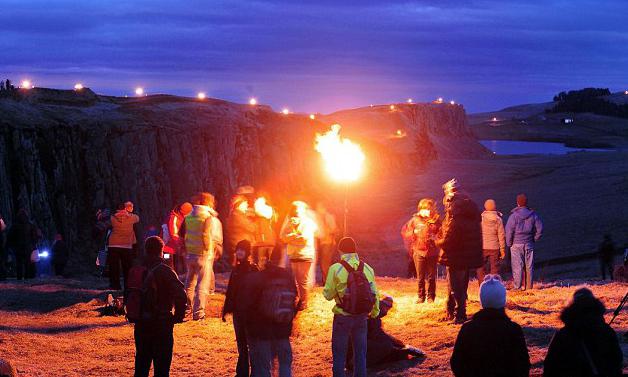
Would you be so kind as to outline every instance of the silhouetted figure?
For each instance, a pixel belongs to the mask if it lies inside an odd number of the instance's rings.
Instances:
[[[41,237],[40,231],[31,221],[26,209],[20,209],[17,214],[14,223],[8,233],[8,244],[15,253],[16,263],[16,274],[17,280],[30,279],[35,276],[35,264],[31,260],[31,254],[36,248],[38,242]]]
[[[601,272],[602,276],[602,280],[606,280],[606,273],[608,272],[610,280],[613,280],[613,272],[614,266],[613,264],[615,252],[616,251],[615,246],[610,234],[605,234],[602,242],[599,246],[598,250]]]
[[[69,259],[69,251],[67,245],[63,239],[62,234],[55,234],[55,240],[52,247],[52,262],[54,270],[56,276],[63,276],[65,268]]]
[[[322,273],[323,286],[326,281],[328,270],[337,258],[336,245],[336,238],[338,234],[338,227],[336,221],[335,216],[327,210],[325,203],[319,202],[317,205],[316,210],[318,229],[317,237],[318,257]]]

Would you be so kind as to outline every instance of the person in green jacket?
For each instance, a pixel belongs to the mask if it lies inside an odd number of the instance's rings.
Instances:
[[[375,318],[379,315],[379,300],[374,271],[368,264],[362,262],[364,274],[369,283],[371,291],[375,298],[373,307],[369,314],[350,314],[341,308],[341,303],[346,291],[349,272],[341,263],[345,262],[357,270],[361,262],[356,251],[355,241],[350,237],[345,237],[338,243],[338,250],[340,254],[341,262],[336,263],[330,267],[323,292],[324,297],[329,301],[335,300],[336,304],[332,310],[334,314],[332,333],[333,377],[345,376],[345,363],[349,339],[351,339],[354,353],[354,377],[366,377],[367,323],[368,317]]]

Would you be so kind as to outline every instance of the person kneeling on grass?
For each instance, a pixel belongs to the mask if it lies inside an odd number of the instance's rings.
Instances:
[[[474,315],[471,320],[463,324],[456,340],[450,362],[453,373],[458,377],[501,377],[505,376],[516,377],[528,377],[530,367],[529,356],[522,329],[519,325],[511,321],[505,313],[506,297],[506,289],[498,275],[486,275],[481,285],[479,294],[482,309]]]
[[[328,300],[335,300],[336,304],[333,309],[334,314],[332,336],[333,377],[345,377],[345,364],[349,340],[351,340],[354,353],[354,377],[366,377],[367,329],[367,317],[376,318],[380,313],[378,295],[373,268],[359,260],[354,239],[346,237],[341,239],[338,245],[341,261],[330,267],[323,293],[324,297]]]
[[[393,298],[381,292],[380,297],[380,312],[377,318],[369,318],[367,322],[367,355],[366,357],[367,367],[374,367],[378,365],[389,363],[402,360],[407,360],[412,357],[425,357],[424,352],[417,348],[407,345],[400,340],[389,334],[384,331],[382,325],[382,318],[387,315],[393,304]],[[353,369],[353,363],[352,350],[350,346],[350,351],[347,355],[347,361],[348,369]]]

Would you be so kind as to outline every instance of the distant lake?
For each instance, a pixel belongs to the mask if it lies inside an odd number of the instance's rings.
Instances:
[[[561,143],[549,142],[512,141],[508,140],[481,140],[480,143],[498,155],[513,155],[536,154],[546,154],[557,155],[566,154],[570,152],[585,151],[594,151],[598,152],[603,151],[611,151],[604,149],[596,149],[574,148],[568,147]]]

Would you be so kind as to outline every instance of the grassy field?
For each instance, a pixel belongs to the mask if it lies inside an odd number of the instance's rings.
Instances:
[[[134,357],[133,328],[122,317],[102,316],[100,309],[107,292],[95,288],[104,286],[104,281],[94,279],[78,280],[64,280],[52,279],[26,283],[6,282],[0,284],[0,356],[15,364],[20,376],[128,376],[132,374]],[[438,281],[438,298],[435,304],[415,305],[416,289],[414,281],[400,278],[377,278],[380,289],[395,297],[395,306],[384,320],[385,329],[402,340],[424,350],[428,358],[395,363],[369,372],[369,376],[450,376],[449,359],[459,326],[440,321],[444,310],[444,281]],[[212,295],[208,307],[209,320],[182,324],[175,326],[175,346],[172,376],[233,376],[237,357],[236,346],[230,319],[224,324],[218,317],[224,295]],[[532,291],[516,293],[509,291],[507,312],[524,330],[535,375],[541,372],[547,346],[556,328],[562,326],[557,315],[576,289],[586,283],[562,282],[542,284]],[[311,307],[299,316],[292,340],[294,355],[293,371],[295,376],[331,376],[331,304],[323,299],[319,288],[315,288]],[[607,305],[607,320],[625,292],[626,285],[611,283],[588,285]],[[476,281],[472,281],[469,290],[470,295],[469,314],[479,310]],[[614,323],[615,330],[621,334],[628,332],[628,316],[623,312]],[[622,345],[625,355],[628,350],[628,342],[621,336]]]

